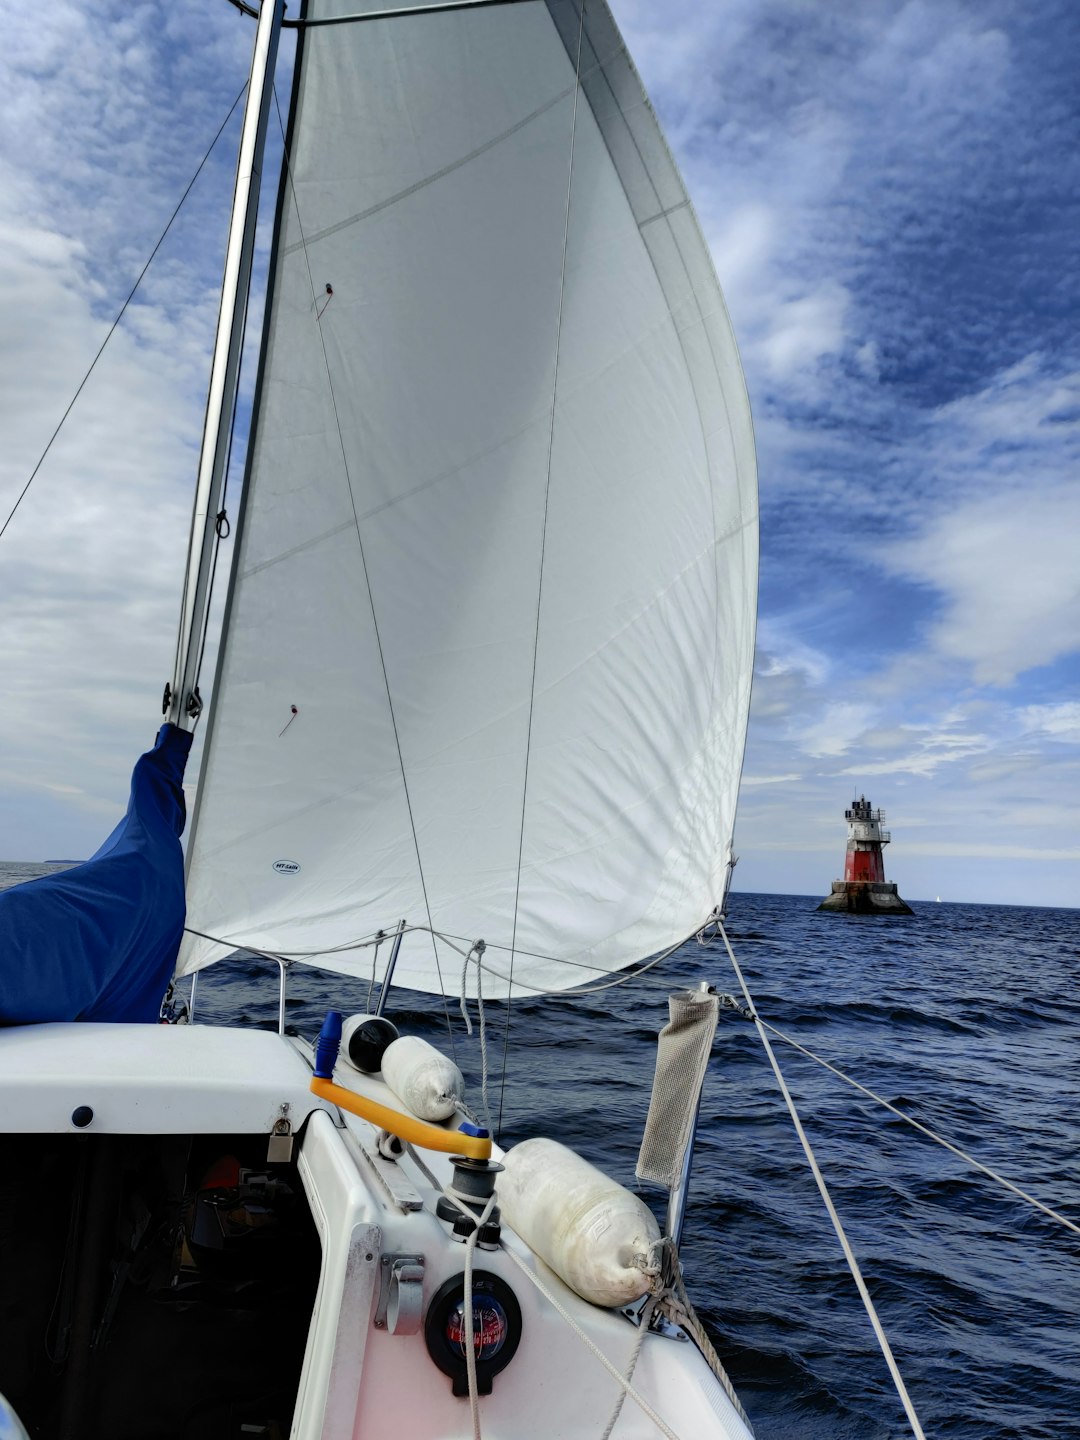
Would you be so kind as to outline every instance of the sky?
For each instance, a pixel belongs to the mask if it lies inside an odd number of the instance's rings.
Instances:
[[[842,872],[846,805],[859,793],[886,810],[892,835],[885,872],[910,899],[1070,906],[1080,899],[1080,26],[1075,0],[849,0],[842,7],[787,0],[616,0],[612,7],[665,128],[712,250],[740,345],[754,415],[761,487],[761,593],[753,702],[736,839],[736,890],[823,894]],[[151,741],[172,656],[240,113],[236,112],[0,544],[0,859],[81,858],[97,847],[123,808],[132,760]],[[7,515],[246,76],[253,26],[224,0],[146,7],[115,0],[30,7],[0,0],[0,524]]]

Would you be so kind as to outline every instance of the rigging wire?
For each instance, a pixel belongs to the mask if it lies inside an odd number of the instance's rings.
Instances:
[[[452,1055],[456,1060],[455,1042],[433,923],[402,747],[374,599],[355,495],[321,317],[317,321],[319,339],[345,479],[351,505],[360,558],[393,733],[428,925],[432,938],[432,947],[444,1003],[445,1018]],[[288,144],[275,85],[273,92],[274,104],[284,145],[284,165],[303,250],[314,311],[318,312],[318,298],[312,273],[311,262],[292,171]]]
[[[501,1134],[505,1094],[516,938],[519,908],[531,744],[534,713],[549,504],[551,485],[559,364],[565,303],[567,257],[578,107],[581,90],[581,63],[585,0],[579,0],[579,27],[575,65],[575,79],[570,141],[555,341],[541,534],[535,623],[526,735],[520,829],[516,872],[507,1005],[504,1027],[498,1127],[496,1133]]]
[[[873,1091],[768,1022],[747,1013],[747,1018],[757,1018],[764,1027],[777,1037],[892,1113],[903,1121],[1012,1193],[1079,1236],[1080,1226],[1001,1175]]]
[[[21,492],[0,529],[0,538],[2,538],[40,469],[108,344],[114,334],[186,200],[241,100],[247,88],[246,80],[182,194],[165,227],[149,255],[68,405],[51,435]]]
[[[717,926],[776,1079],[825,1206],[861,1297],[916,1440],[925,1440],[925,1435],[896,1362],[889,1342],[813,1151],[804,1130],[793,1099],[785,1081],[763,1023],[759,1018],[747,985],[722,921],[718,918]]]

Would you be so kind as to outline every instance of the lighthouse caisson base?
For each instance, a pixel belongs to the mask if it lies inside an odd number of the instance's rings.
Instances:
[[[831,893],[816,907],[820,910],[862,914],[913,914],[911,907],[899,897],[897,885],[889,882],[859,882],[833,881]]]

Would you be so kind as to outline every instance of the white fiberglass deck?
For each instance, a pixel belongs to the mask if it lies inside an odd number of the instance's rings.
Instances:
[[[235,1132],[268,1133],[286,1103],[294,1131],[312,1110],[329,1108],[309,1092],[310,1068],[290,1040],[266,1031],[196,1025],[187,1026],[75,1023],[14,1027],[0,1030],[0,1113],[6,1133],[103,1133],[154,1134]],[[89,1107],[94,1116],[84,1128],[71,1120],[79,1107]]]

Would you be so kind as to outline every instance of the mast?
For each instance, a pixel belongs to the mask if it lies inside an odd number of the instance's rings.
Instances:
[[[165,691],[163,710],[167,720],[184,730],[193,730],[203,705],[197,691],[199,662],[209,600],[209,586],[236,399],[240,359],[253,256],[262,164],[284,4],[284,0],[262,0],[252,57],[222,287],[222,292],[201,446],[186,573],[173,675]]]

